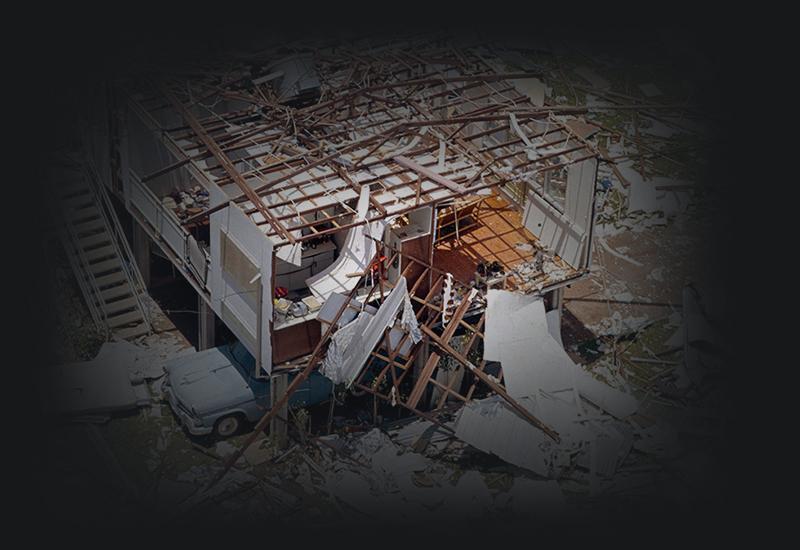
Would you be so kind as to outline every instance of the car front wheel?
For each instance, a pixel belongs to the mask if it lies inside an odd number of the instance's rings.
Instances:
[[[216,435],[223,438],[230,437],[238,432],[241,424],[240,418],[236,415],[230,415],[221,418],[216,422],[214,430]]]

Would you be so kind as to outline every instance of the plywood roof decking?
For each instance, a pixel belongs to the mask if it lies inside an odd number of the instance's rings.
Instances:
[[[259,75],[250,73],[250,65],[229,63],[228,78],[169,78],[158,85],[144,84],[133,96],[161,125],[164,133],[177,143],[185,155],[198,163],[209,179],[237,202],[278,246],[287,243],[287,231],[299,240],[313,237],[321,222],[330,222],[333,232],[352,226],[349,202],[357,198],[359,186],[369,184],[372,198],[368,220],[379,219],[529,176],[527,172],[594,153],[551,113],[575,108],[540,108],[508,82],[527,74],[498,74],[479,52],[419,44],[404,44],[370,50],[358,48],[314,51],[316,66],[322,85],[322,95],[317,104],[298,109],[277,104],[266,86],[251,83]],[[525,142],[509,129],[511,112],[530,139],[538,145],[537,158],[531,158]],[[210,152],[208,137],[229,159],[242,179],[232,177],[229,165],[223,168]],[[256,193],[270,215],[269,221],[233,180],[242,180]],[[160,89],[181,103],[180,109],[166,100]],[[413,164],[393,161],[398,154],[408,158]],[[322,212],[331,206],[340,206],[334,214]],[[438,155],[442,141],[446,145],[443,159]],[[312,235],[299,235],[302,228],[311,229]]]

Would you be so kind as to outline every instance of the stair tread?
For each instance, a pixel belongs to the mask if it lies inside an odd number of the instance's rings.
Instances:
[[[114,330],[115,335],[120,337],[124,339],[131,339],[148,333],[149,330],[145,322],[135,326],[119,329]]]
[[[111,238],[107,232],[100,233],[91,235],[84,237],[78,239],[78,243],[80,244],[81,248],[85,250],[90,247],[107,243],[111,243]]]
[[[93,194],[83,194],[77,196],[65,199],[62,199],[62,204],[65,209],[70,210],[78,210],[95,204]]]
[[[90,208],[97,208],[97,204],[94,199],[94,195],[88,195],[84,197],[83,196],[68,200],[63,203],[69,210],[73,211],[77,211],[84,210]]]
[[[108,260],[101,261],[90,265],[89,270],[92,274],[96,275],[107,272],[113,271],[117,269],[121,269],[121,263],[119,258],[115,257]]]
[[[74,196],[90,194],[91,190],[87,185],[83,183],[71,183],[66,185],[60,186],[57,189],[57,193],[60,198],[64,199],[68,199]]]
[[[100,211],[93,203],[84,208],[67,210],[66,219],[73,223],[80,222],[78,220],[100,218]]]
[[[75,230],[78,236],[82,237],[98,229],[104,228],[105,226],[104,220],[98,218],[96,219],[76,224],[74,224]]]
[[[129,285],[127,284],[122,284],[120,285],[114,286],[100,291],[100,295],[102,299],[106,302],[128,295],[132,295],[133,293]]]
[[[135,297],[131,296],[131,297],[118,300],[108,303],[104,303],[102,307],[109,319],[120,312],[133,308],[138,308],[138,303]]]
[[[131,324],[135,322],[143,322],[144,320],[142,312],[137,309],[130,312],[107,318],[108,325],[112,328],[119,327],[125,325]]]
[[[99,277],[95,277],[95,283],[98,287],[102,287],[109,286],[115,283],[121,282],[126,280],[125,274],[120,269],[120,271]]]
[[[116,257],[116,249],[110,244],[105,246],[93,249],[88,251],[84,251],[84,256],[87,260],[91,262],[105,258]]]

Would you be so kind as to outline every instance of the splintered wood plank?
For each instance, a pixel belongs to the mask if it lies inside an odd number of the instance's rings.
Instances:
[[[485,309],[478,322],[474,327],[474,331],[463,351],[464,356],[468,356],[478,338],[479,337],[483,337],[480,331],[483,327],[486,316]],[[450,381],[446,387],[442,386],[443,391],[441,396],[437,403],[436,410],[441,409],[444,405],[447,399],[448,395],[452,395],[464,401],[468,401],[468,398],[466,398],[453,389],[454,381]]]
[[[411,393],[407,402],[408,406],[415,408],[422,396],[433,373],[438,365],[441,356],[434,351],[429,357]],[[471,291],[463,300],[448,323],[448,325],[442,335],[441,340],[445,342],[450,341],[470,305],[475,294]]]
[[[408,406],[415,408],[420,400],[429,380],[431,377],[433,372],[438,365],[441,356],[437,352],[432,352],[429,356],[412,391],[407,402]]]
[[[421,165],[406,157],[400,155],[393,158],[394,162],[417,173],[425,178],[449,189],[457,193],[462,193],[466,192],[466,188],[459,184]]]

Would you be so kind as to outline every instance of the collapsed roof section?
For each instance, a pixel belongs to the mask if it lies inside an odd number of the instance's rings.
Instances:
[[[183,221],[188,226],[235,201],[279,248],[283,247],[469,195],[488,193],[490,188],[498,189],[524,208],[529,189],[539,190],[538,201],[561,216],[570,215],[562,195],[546,193],[548,174],[597,156],[577,127],[559,115],[581,113],[581,108],[537,107],[529,96],[519,92],[515,84],[538,75],[532,72],[503,73],[480,51],[457,51],[449,46],[427,46],[417,44],[358,51],[339,48],[315,50],[312,55],[295,55],[278,65],[251,60],[222,74],[139,82],[128,95],[140,117],[154,123],[164,143],[179,160],[154,174],[143,175],[143,181],[184,166],[212,193],[211,207]],[[364,185],[370,186],[368,215],[355,218],[355,204]],[[574,267],[584,253],[567,260]],[[543,226],[534,214],[531,222]],[[318,97],[312,90],[319,83]]]

